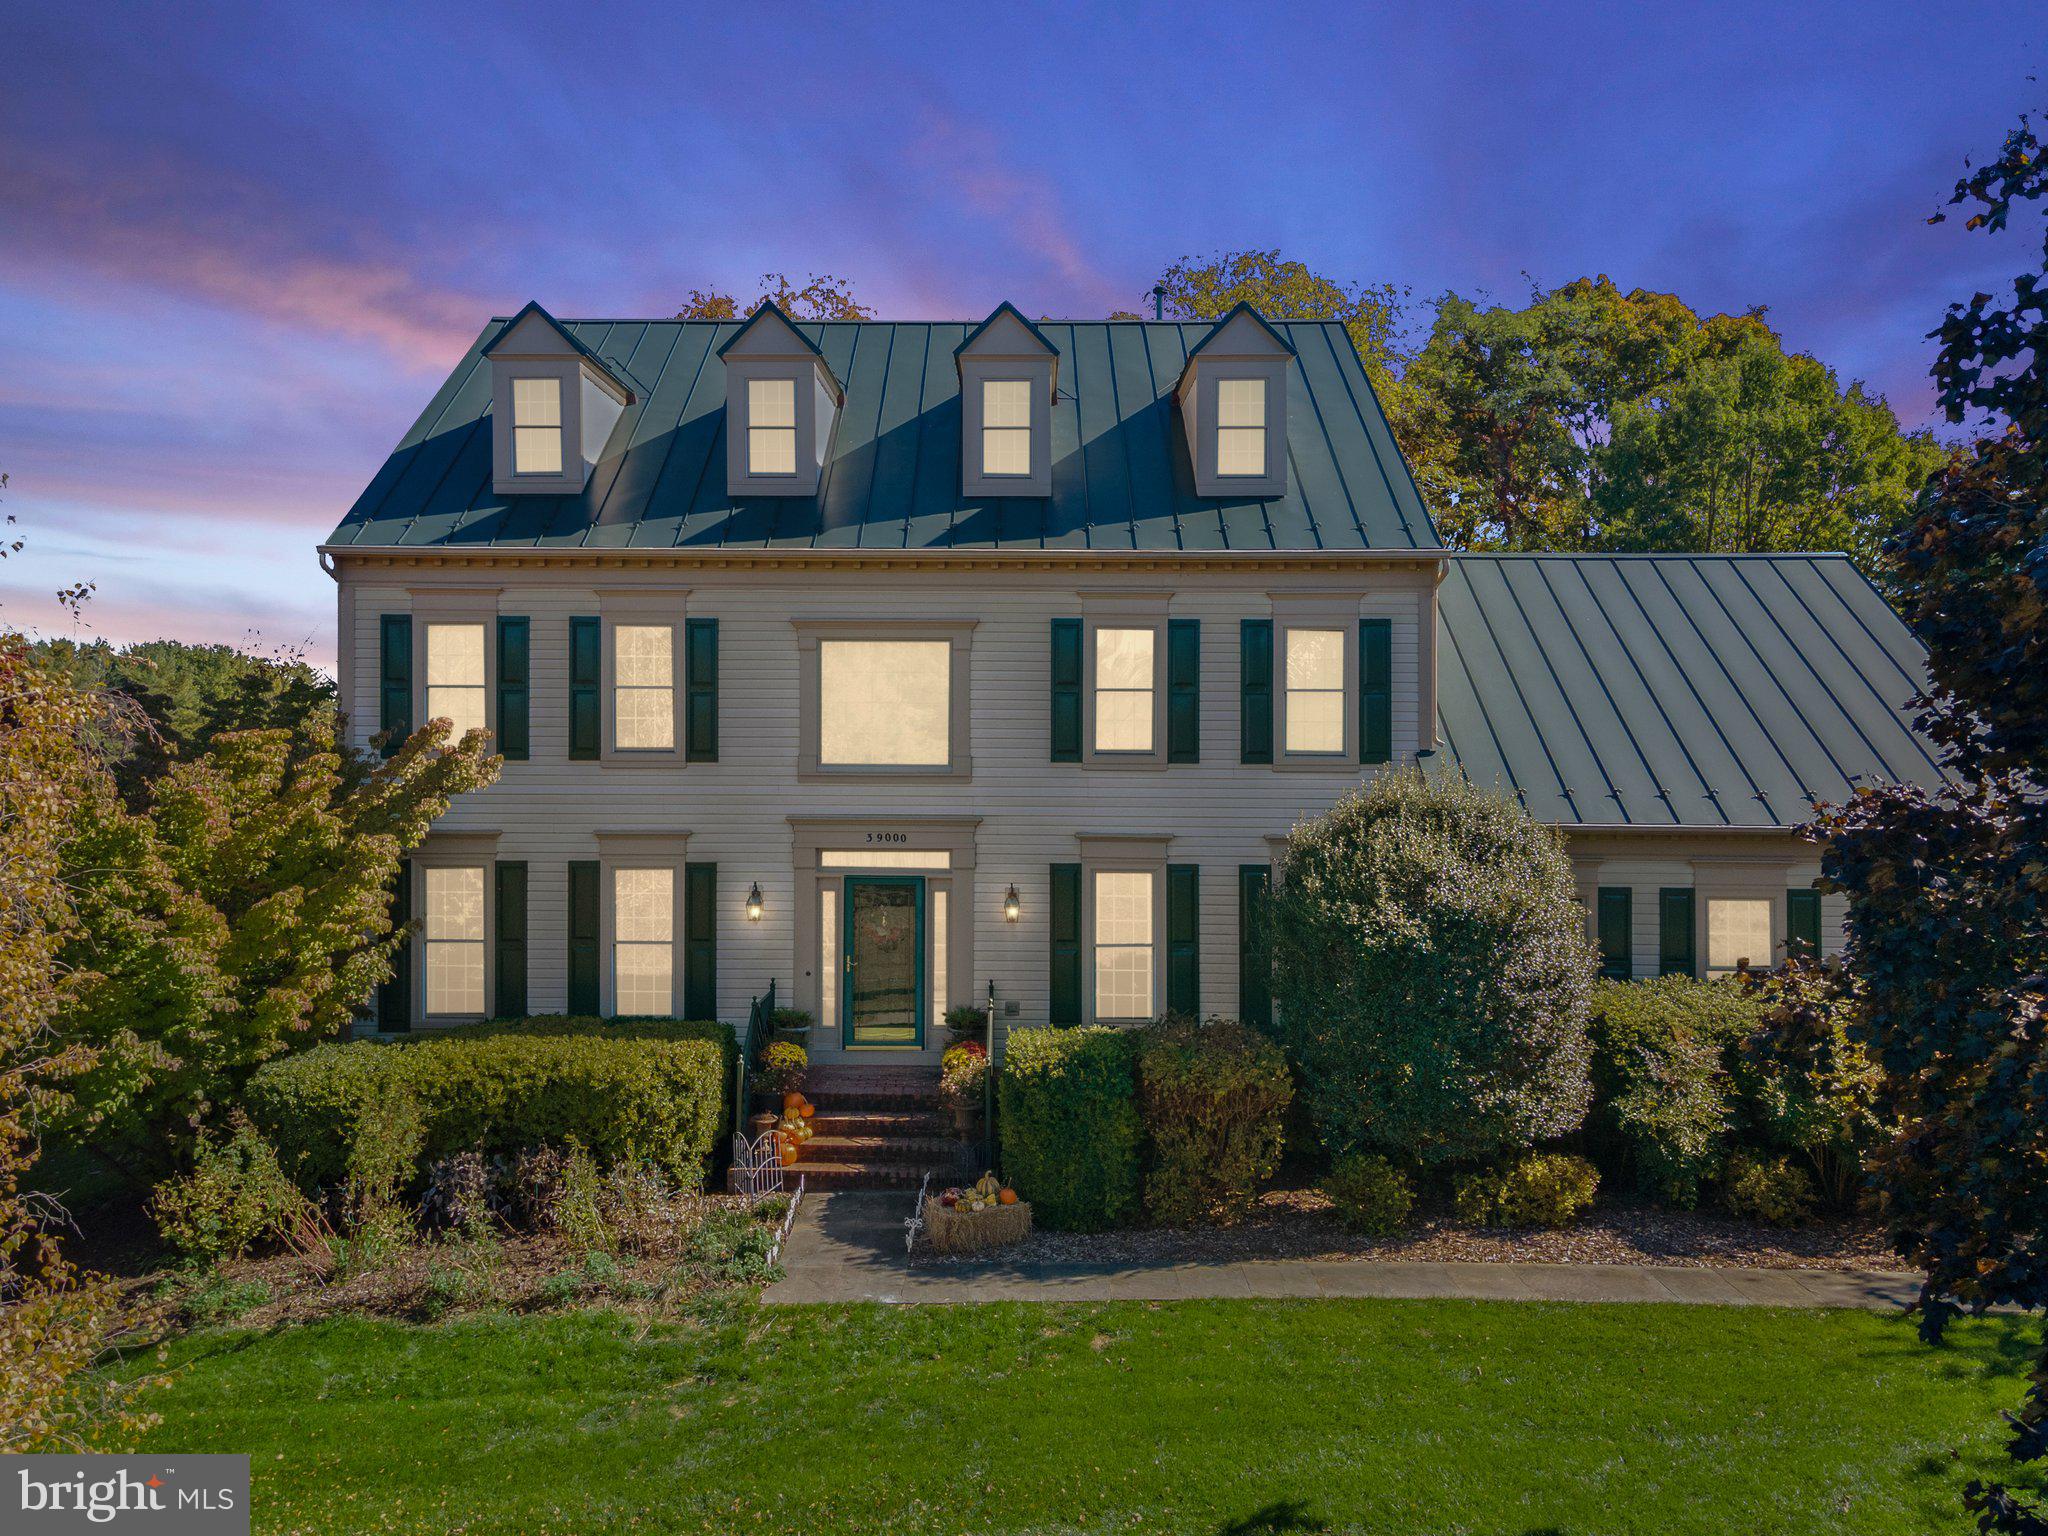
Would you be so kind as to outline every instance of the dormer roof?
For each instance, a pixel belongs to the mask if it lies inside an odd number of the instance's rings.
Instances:
[[[1185,381],[1205,351],[1224,356],[1297,356],[1294,345],[1246,301],[1239,301],[1206,332],[1189,351],[1176,388]]]
[[[956,360],[973,351],[986,350],[1004,355],[1018,355],[1019,343],[1038,349],[1056,360],[1059,351],[1035,325],[1023,316],[1011,302],[1005,300],[981,322],[973,328],[954,351]]]
[[[481,356],[488,360],[502,353],[507,356],[549,356],[572,355],[581,359],[592,373],[610,386],[625,406],[636,402],[633,387],[596,353],[579,340],[536,301],[530,301],[512,317],[494,339],[482,349]]]
[[[839,403],[843,404],[845,387],[828,364],[822,352],[773,301],[763,300],[732,336],[716,349],[716,356],[722,361],[735,354],[763,357],[805,357],[813,361],[821,374],[831,385]]]

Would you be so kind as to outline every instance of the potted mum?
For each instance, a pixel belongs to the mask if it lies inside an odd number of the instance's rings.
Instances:
[[[970,1041],[948,1047],[942,1057],[939,1091],[941,1102],[952,1112],[955,1132],[964,1139],[972,1136],[977,1117],[984,1105],[989,1063],[986,1049],[980,1042]]]

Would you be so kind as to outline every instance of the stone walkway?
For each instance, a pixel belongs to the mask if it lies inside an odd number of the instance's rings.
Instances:
[[[1638,1265],[1264,1260],[1146,1266],[988,1263],[960,1269],[911,1268],[905,1257],[903,1224],[915,1199],[899,1192],[806,1195],[782,1257],[786,1278],[766,1288],[763,1299],[768,1304],[842,1303],[951,1304],[1002,1301],[1188,1300],[1210,1298],[1441,1298],[1584,1302],[1665,1302],[1802,1307],[1900,1308],[1917,1295],[1918,1278],[1907,1272],[1737,1269]]]

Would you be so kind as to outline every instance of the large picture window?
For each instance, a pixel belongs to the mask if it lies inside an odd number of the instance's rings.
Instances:
[[[613,870],[613,1012],[618,1015],[669,1015],[673,1010],[675,907],[675,870],[671,867],[617,868]]]
[[[423,942],[426,1013],[430,1016],[481,1016],[485,1011],[485,872],[482,866],[430,866],[422,871],[424,886]]]
[[[818,681],[819,713],[819,761],[822,766],[946,768],[951,758],[952,644],[945,640],[890,640],[824,639],[819,644]]]
[[[675,680],[674,627],[668,624],[646,625],[620,623],[614,627],[614,746],[621,751],[672,751],[675,744]]]
[[[1105,1020],[1146,1020],[1154,1016],[1154,875],[1148,871],[1098,870],[1093,874],[1095,1018]]]
[[[1753,968],[1767,968],[1774,963],[1773,903],[1768,898],[1711,898],[1706,903],[1707,943],[1706,971],[1709,975],[1731,973],[1744,962]]]
[[[469,730],[487,728],[487,685],[486,626],[472,623],[430,623],[425,626],[426,650],[426,717],[451,720],[456,740]]]
[[[1155,748],[1156,632],[1153,628],[1126,628],[1102,626],[1094,630],[1094,751],[1151,753]]]

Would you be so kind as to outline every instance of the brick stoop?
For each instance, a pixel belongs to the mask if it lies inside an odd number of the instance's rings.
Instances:
[[[818,1190],[915,1189],[929,1170],[935,1181],[958,1182],[973,1175],[976,1145],[959,1141],[952,1132],[950,1116],[939,1107],[937,1068],[823,1065],[810,1069],[804,1091],[814,1108],[813,1134],[798,1164],[784,1175],[790,1188],[800,1172],[808,1188]],[[780,1103],[763,1094],[756,1097],[755,1110],[779,1111]]]

